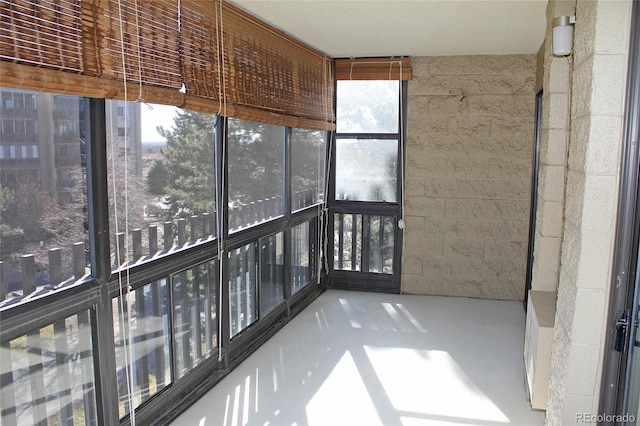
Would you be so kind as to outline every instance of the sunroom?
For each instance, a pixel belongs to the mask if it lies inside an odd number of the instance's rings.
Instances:
[[[638,51],[639,4],[633,1],[391,1],[3,0],[0,6],[0,388],[2,425],[81,424],[538,424],[603,423],[597,415],[636,415],[640,381],[634,368],[635,274],[638,256],[637,159]],[[575,35],[567,53],[555,49],[560,25]],[[279,402],[286,382],[299,400]]]

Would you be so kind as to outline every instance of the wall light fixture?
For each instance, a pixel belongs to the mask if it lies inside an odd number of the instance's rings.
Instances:
[[[552,23],[553,31],[552,37],[553,49],[553,54],[557,56],[566,56],[571,54],[572,49],[575,20],[575,16],[561,16],[553,19]]]

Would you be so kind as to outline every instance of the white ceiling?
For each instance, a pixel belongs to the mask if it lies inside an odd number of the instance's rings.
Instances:
[[[417,56],[536,53],[544,38],[546,0],[348,0],[234,0],[230,1],[285,32],[334,57],[395,56],[406,55]]]

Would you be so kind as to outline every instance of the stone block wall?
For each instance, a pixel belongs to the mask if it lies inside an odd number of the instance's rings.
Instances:
[[[567,57],[554,57],[552,53],[552,41],[550,36],[545,39],[544,77],[540,142],[537,204],[532,285],[533,290],[556,292],[558,283],[562,234],[564,227],[564,213],[566,166],[566,155],[570,131],[570,64]],[[548,16],[569,16],[574,15],[575,2],[558,1],[554,3],[553,8],[548,11]]]
[[[413,57],[413,79],[409,84],[405,197],[406,219],[402,281],[402,291],[406,293],[521,300],[524,294],[527,254],[535,100],[534,90],[536,66],[536,55],[509,55],[499,56]]]
[[[598,413],[603,358],[607,325],[607,305],[611,284],[623,128],[629,32],[631,17],[631,0],[617,1],[598,0],[573,2],[576,19],[574,49],[572,57],[570,138],[567,158],[564,217],[556,310],[552,348],[546,425],[580,424],[575,413]],[[548,6],[547,39],[551,37],[551,19],[559,14],[557,10],[566,2],[552,0]]]

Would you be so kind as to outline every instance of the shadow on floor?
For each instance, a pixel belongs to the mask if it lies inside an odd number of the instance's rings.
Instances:
[[[177,426],[262,425],[349,425],[542,425],[545,412],[531,410],[526,397],[522,351],[525,315],[520,302],[336,291],[327,291],[173,423]]]

